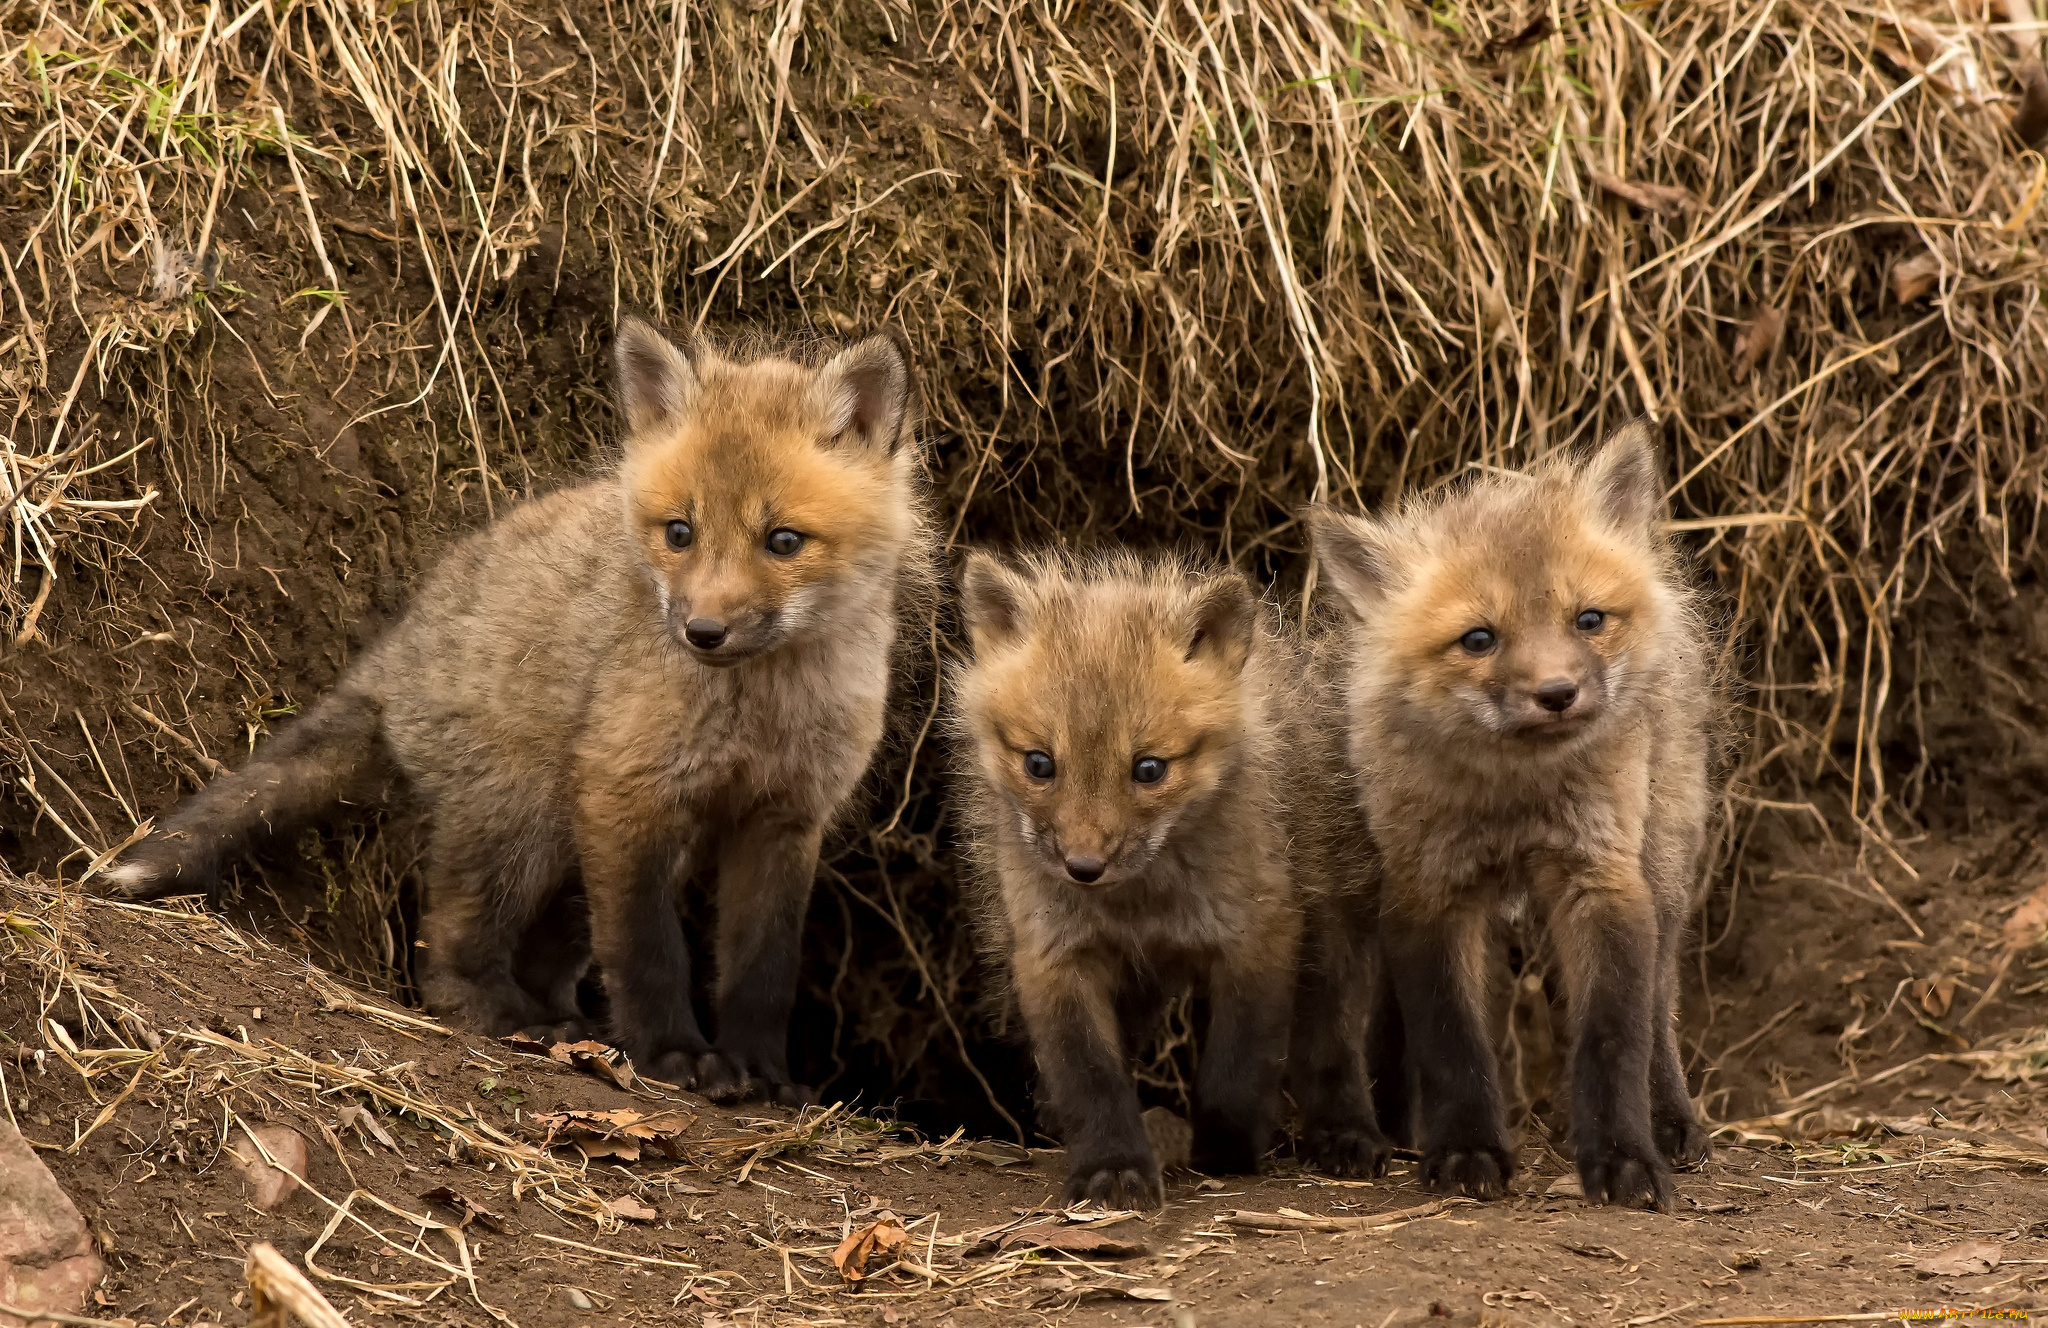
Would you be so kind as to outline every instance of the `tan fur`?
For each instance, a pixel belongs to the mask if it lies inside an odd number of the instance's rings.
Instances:
[[[628,434],[618,474],[521,506],[455,549],[423,583],[407,616],[348,673],[327,705],[369,712],[391,761],[433,808],[430,883],[423,926],[429,1006],[492,1033],[561,1019],[573,974],[552,974],[545,992],[508,969],[511,949],[568,878],[580,873],[620,1034],[645,1069],[733,1090],[749,1076],[780,1089],[788,1077],[777,1017],[786,1021],[799,927],[821,835],[857,784],[882,734],[899,593],[928,575],[919,458],[909,439],[907,369],[895,344],[877,337],[816,368],[773,357],[740,364],[705,345],[687,357],[645,324],[627,320],[616,350]],[[719,1056],[696,1030],[681,939],[667,891],[703,865],[717,866]],[[179,815],[197,831],[280,773],[260,756],[248,771],[216,784]],[[175,836],[146,842],[126,870],[137,894],[205,883],[184,878]],[[714,619],[729,632],[715,651],[685,642],[685,625]],[[806,537],[792,557],[766,551],[767,532],[787,526]],[[691,522],[690,546],[670,548],[668,522]]]
[[[1160,1172],[1142,1129],[1124,1054],[1133,1010],[1191,983],[1206,989],[1213,1009],[1196,1109],[1196,1160],[1250,1169],[1264,1149],[1285,1044],[1304,917],[1319,915],[1333,895],[1367,896],[1370,858],[1346,840],[1357,830],[1338,748],[1314,722],[1314,672],[1237,576],[1124,555],[1085,561],[1042,555],[1012,568],[976,553],[963,579],[975,657],[953,674],[960,791],[984,948],[1010,983],[1037,1052],[1043,1098],[1070,1145],[1070,1196],[1114,1202],[1157,1202]],[[1133,778],[1134,761],[1149,756],[1167,760],[1166,777],[1149,785]],[[1068,870],[1076,856],[1101,863],[1100,879],[1083,883]],[[1054,777],[1034,779],[1025,765],[1031,751],[1052,757]],[[1331,1130],[1356,1124],[1324,1112],[1315,1125]]]
[[[1471,1006],[1483,990],[1487,927],[1501,912],[1529,899],[1546,921],[1584,1048],[1591,1008],[1636,983],[1627,947],[1647,950],[1642,1037],[1653,1061],[1634,1069],[1633,1032],[1617,1031],[1612,1074],[1623,1079],[1621,1117],[1649,1101],[1660,1146],[1683,1161],[1704,1149],[1677,1068],[1674,1032],[1677,948],[1692,894],[1709,802],[1708,723],[1713,707],[1697,611],[1676,555],[1656,529],[1664,507],[1646,428],[1626,428],[1588,461],[1554,460],[1518,476],[1491,476],[1372,520],[1312,512],[1317,550],[1351,619],[1352,659],[1347,685],[1351,755],[1364,776],[1364,805],[1387,864],[1381,915],[1390,954],[1404,936],[1425,937],[1447,957],[1448,1003]],[[1663,1162],[1628,1122],[1607,1127],[1582,1059],[1575,1088],[1574,1131],[1590,1195],[1628,1200],[1669,1196]],[[1498,1178],[1470,1157],[1499,1143],[1498,1127],[1476,1118],[1425,1130],[1425,1170],[1475,1193],[1493,1193],[1512,1164],[1502,1151]],[[1542,691],[1573,687],[1579,698],[1560,714],[1544,708]],[[1416,1020],[1437,1015],[1405,1008],[1412,1057],[1431,1058],[1438,1049],[1415,1045]],[[1494,633],[1494,648],[1475,654],[1462,640],[1475,627]],[[1578,615],[1591,608],[1606,615],[1596,630],[1582,628]],[[1425,1120],[1446,1105],[1423,1101]]]

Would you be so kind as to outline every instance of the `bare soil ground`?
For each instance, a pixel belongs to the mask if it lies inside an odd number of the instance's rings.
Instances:
[[[1759,1109],[1722,1125],[1712,1163],[1682,1178],[1672,1214],[1589,1208],[1577,1198],[1544,1105],[1526,1131],[1517,1196],[1496,1205],[1427,1204],[1407,1159],[1376,1183],[1335,1181],[1304,1172],[1283,1154],[1261,1178],[1174,1176],[1161,1214],[1077,1221],[1057,1209],[1063,1155],[956,1136],[933,1140],[847,1105],[804,1113],[713,1106],[691,1094],[456,1032],[334,980],[292,950],[204,912],[117,905],[9,877],[0,1003],[6,1107],[87,1216],[110,1266],[93,1315],[124,1324],[246,1323],[243,1263],[252,1241],[271,1241],[355,1320],[567,1328],[604,1323],[1272,1323],[1648,1324],[1717,1317],[2033,1307],[2048,1276],[2048,1136],[2037,1077],[2047,1060],[2037,957],[2017,953],[1981,1018],[2016,1034],[1965,1039],[1954,1029],[1998,965],[2002,933],[1962,923],[1982,905],[1962,865],[1946,890],[1892,910],[1839,850],[1807,849],[1814,871],[1764,876],[1751,902],[1770,923],[1742,936],[1753,978],[1734,955],[1713,964],[1722,986],[1693,994],[1722,1013],[1686,1029],[1708,1072],[1705,1100]],[[270,1213],[252,1208],[232,1152],[265,1124],[290,1125],[311,1145],[307,1188]],[[834,1249],[890,1213],[908,1235],[853,1284],[833,1263]],[[1995,1267],[1931,1275],[1918,1266],[1964,1242],[1988,1242]],[[1303,1215],[1351,1219],[1352,1230],[1317,1230]],[[1748,1013],[1781,1002],[1791,1013],[1758,1021]]]

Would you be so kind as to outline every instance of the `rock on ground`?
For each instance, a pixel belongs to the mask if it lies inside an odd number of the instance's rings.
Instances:
[[[104,1272],[83,1219],[50,1172],[14,1126],[0,1121],[0,1302],[25,1310],[75,1313],[82,1309],[92,1288]],[[24,1321],[12,1314],[0,1313],[0,1328],[21,1328]]]

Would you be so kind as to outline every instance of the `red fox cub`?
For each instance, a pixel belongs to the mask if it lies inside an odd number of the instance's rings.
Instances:
[[[409,613],[309,712],[235,772],[187,801],[111,875],[131,898],[205,889],[248,840],[288,830],[336,806],[375,797],[395,774],[432,808],[423,990],[430,1009],[492,1034],[572,1022],[583,949],[550,936],[558,891],[580,876],[617,1039],[647,1074],[684,1080],[717,1097],[762,1090],[796,1101],[787,1066],[787,1026],[797,978],[800,935],[822,835],[861,777],[882,734],[899,585],[913,585],[926,559],[919,460],[910,440],[908,363],[897,339],[871,337],[813,369],[775,356],[737,363],[702,345],[685,354],[647,324],[625,319],[614,346],[626,440],[617,474],[525,505],[456,547],[425,581]],[[699,1030],[675,891],[706,866],[717,877],[715,1043]]]
[[[954,675],[964,814],[983,946],[1011,986],[1035,1051],[1042,1116],[1063,1135],[1070,1155],[1066,1197],[1118,1206],[1157,1206],[1163,1198],[1160,1165],[1147,1135],[1129,1066],[1129,1035],[1149,1030],[1162,1002],[1192,984],[1206,995],[1210,1013],[1195,1086],[1193,1163],[1204,1171],[1255,1172],[1273,1137],[1283,1070],[1290,1069],[1304,1117],[1304,1151],[1325,1168],[1369,1174],[1383,1169],[1389,1149],[1374,1120],[1363,1064],[1372,862],[1341,762],[1340,724],[1316,724],[1309,663],[1261,621],[1260,607],[1242,577],[1124,555],[1089,562],[1043,555],[1013,566],[976,552],[964,566],[963,597],[974,657]]]
[[[1422,1181],[1484,1199],[1502,1195],[1513,1169],[1492,1050],[1482,1021],[1488,936],[1496,918],[1526,901],[1534,905],[1560,962],[1571,1027],[1571,1143],[1588,1200],[1669,1207],[1671,1163],[1693,1163],[1709,1151],[1688,1096],[1675,1039],[1678,957],[1708,816],[1710,687],[1694,599],[1658,524],[1664,510],[1657,457],[1648,428],[1638,420],[1612,435],[1589,459],[1543,463],[1527,475],[1492,476],[1377,519],[1310,511],[1315,550],[1349,616],[1353,650],[1347,686],[1351,748],[1383,866],[1379,938],[1420,1093]]]

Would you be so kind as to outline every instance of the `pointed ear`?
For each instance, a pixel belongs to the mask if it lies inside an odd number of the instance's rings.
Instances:
[[[1241,671],[1249,656],[1256,627],[1256,601],[1247,582],[1237,572],[1227,572],[1206,581],[1197,592],[1186,660],[1214,662],[1232,672]]]
[[[827,439],[894,451],[902,440],[909,404],[910,380],[907,342],[900,331],[893,328],[842,350],[820,370],[809,391],[813,412],[824,421]]]
[[[618,400],[624,414],[629,442],[642,432],[677,422],[688,409],[699,389],[699,379],[689,357],[647,322],[629,316],[620,321],[614,344]]]
[[[1302,515],[1311,532],[1312,548],[1345,613],[1358,620],[1366,619],[1396,587],[1400,565],[1398,539],[1388,526],[1371,518],[1350,516],[1321,503],[1305,508]]]
[[[1023,633],[1026,616],[1025,581],[995,556],[977,550],[969,552],[960,577],[964,614],[972,643],[978,655],[987,647],[1013,642]]]
[[[1604,515],[1617,528],[1632,532],[1647,529],[1665,511],[1657,450],[1650,423],[1641,416],[1612,432],[1580,470],[1580,480]]]

